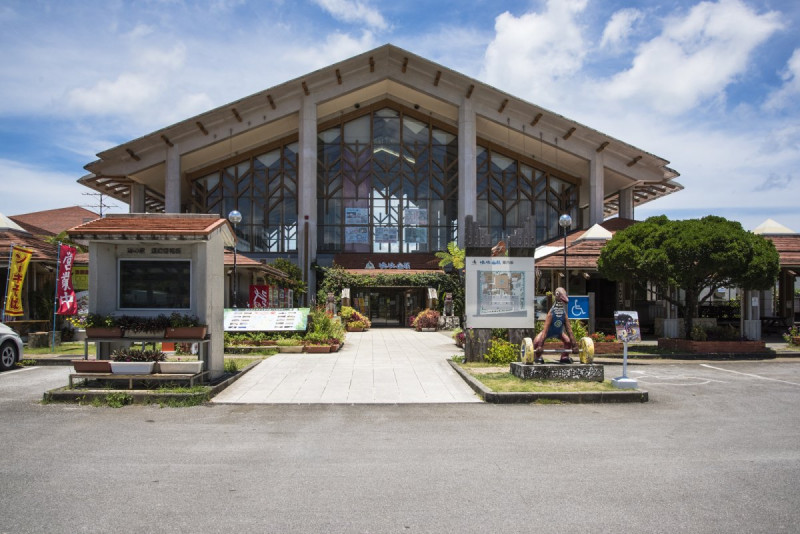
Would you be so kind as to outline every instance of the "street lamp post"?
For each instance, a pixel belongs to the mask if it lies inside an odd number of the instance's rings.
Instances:
[[[233,283],[234,291],[233,308],[237,308],[238,294],[237,260],[237,247],[238,237],[236,234],[237,225],[242,221],[242,214],[237,210],[232,210],[228,215],[228,220],[234,225],[234,236],[235,238],[233,251],[234,251]]]
[[[568,228],[571,227],[572,221],[572,217],[568,214],[562,214],[559,219],[559,224],[564,230],[564,288],[566,291],[567,295],[569,295],[569,285],[567,265],[567,236]]]

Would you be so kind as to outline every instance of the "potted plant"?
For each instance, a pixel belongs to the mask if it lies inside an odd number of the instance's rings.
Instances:
[[[123,330],[123,337],[136,338],[164,338],[166,330],[170,323],[170,319],[165,315],[161,314],[157,316],[132,316],[124,315],[116,319]]]
[[[152,374],[156,362],[165,360],[165,354],[158,350],[145,350],[130,348],[115,349],[112,353],[111,369],[113,374]]]
[[[182,314],[174,311],[169,317],[169,325],[166,329],[166,338],[177,339],[204,339],[207,332],[207,325],[201,324],[198,317],[194,315]]]
[[[417,315],[414,321],[414,326],[417,331],[436,331],[438,325],[440,313],[439,312],[431,309],[425,309]]]
[[[76,373],[111,373],[112,371],[109,360],[83,359],[70,360]]]
[[[285,338],[277,340],[276,344],[279,352],[284,353],[298,353],[302,352],[303,348],[302,341],[296,338]]]
[[[359,320],[355,320],[347,323],[346,328],[347,332],[363,332],[365,328],[365,323]]]
[[[115,338],[122,337],[122,329],[116,318],[111,315],[104,315],[92,313],[85,315],[70,319],[70,322],[76,327],[85,329],[87,338]]]
[[[158,361],[158,372],[164,374],[195,374],[200,373],[203,369],[204,363],[202,360],[170,361]]]
[[[328,341],[328,337],[325,333],[319,332],[310,332],[305,337],[305,350],[309,353],[325,353],[330,352],[330,345]]]

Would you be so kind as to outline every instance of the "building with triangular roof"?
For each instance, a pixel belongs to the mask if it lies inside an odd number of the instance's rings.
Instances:
[[[630,219],[636,206],[682,189],[668,160],[392,45],[383,46],[206,112],[99,153],[79,183],[130,205],[130,212],[211,213],[225,217],[236,208],[244,218],[236,227],[238,250],[254,258],[289,257],[296,261],[314,294],[316,266],[329,266],[344,254],[372,255],[367,262],[406,265],[408,255],[434,253],[456,239],[461,242],[465,218],[471,215],[497,241],[524,226],[526,217],[534,217],[540,244],[558,236],[558,216],[569,212],[578,228],[588,228],[615,214]]]

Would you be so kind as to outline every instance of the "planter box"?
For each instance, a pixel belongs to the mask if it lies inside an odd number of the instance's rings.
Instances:
[[[792,339],[792,344],[795,345],[800,345],[800,336],[793,336]]]
[[[204,361],[193,361],[169,362],[165,361],[163,362],[158,362],[159,373],[168,374],[195,374],[200,373],[203,369]]]
[[[73,365],[75,372],[80,373],[87,373],[91,372],[104,373],[112,373],[111,364],[110,360],[72,360],[71,362]]]
[[[417,331],[426,332],[436,332],[437,330],[437,328],[421,328]]]
[[[306,345],[305,349],[307,353],[330,353],[330,345]]]
[[[624,344],[620,342],[594,342],[594,347],[595,355],[600,354],[622,354],[624,351]]]
[[[127,338],[148,339],[163,339],[165,336],[165,330],[151,331],[144,331],[136,332],[128,330],[123,331],[123,337]]]
[[[303,349],[303,345],[295,345],[293,346],[277,346],[278,349],[280,353],[301,353]]]
[[[336,352],[339,350],[340,346],[340,344],[331,344],[330,347],[330,352]]]
[[[166,329],[165,337],[175,339],[205,339],[207,331],[207,326],[201,325],[202,326],[188,327],[170,327]]]
[[[122,331],[120,327],[88,327],[85,329],[87,338],[118,338],[122,337]]]
[[[764,341],[697,341],[681,339],[666,339],[662,338],[658,340],[658,347],[662,349],[679,352],[690,353],[707,353],[711,354],[728,353],[762,353],[767,352],[766,346]]]
[[[152,374],[156,362],[114,362],[110,362],[112,373],[117,374],[123,374],[127,375],[132,374]]]
[[[347,332],[363,332],[364,330],[363,326],[362,328],[346,327]]]

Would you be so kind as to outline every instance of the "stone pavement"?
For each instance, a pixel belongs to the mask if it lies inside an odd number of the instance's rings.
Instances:
[[[453,403],[482,402],[448,364],[446,360],[461,351],[445,333],[435,332],[424,333],[405,328],[373,328],[365,332],[348,334],[346,342],[338,352],[326,354],[279,354],[266,359],[214,398],[211,402],[229,404],[362,404]]]

